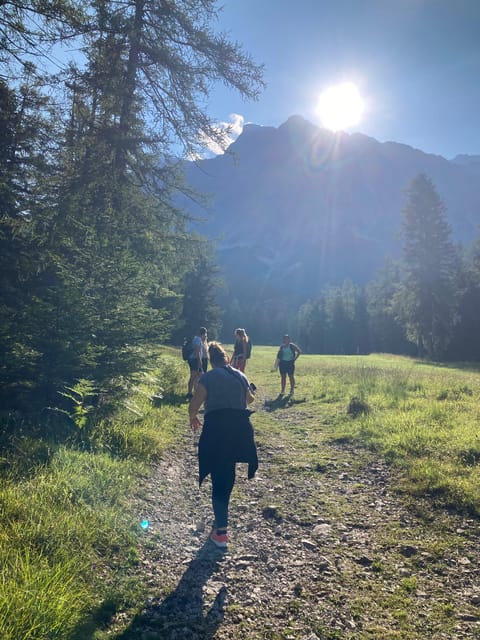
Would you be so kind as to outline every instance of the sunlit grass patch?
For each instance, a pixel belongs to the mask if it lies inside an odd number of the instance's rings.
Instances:
[[[23,544],[40,552],[51,551],[56,554],[63,550],[67,552],[70,544],[80,553],[83,546],[95,545],[103,550],[113,541],[121,530],[118,526],[121,521],[120,501],[133,478],[133,471],[131,463],[114,462],[106,456],[98,456],[61,449],[54,458],[51,467],[41,471],[26,482],[4,483],[1,492],[4,530],[8,535],[12,544]]]
[[[86,568],[86,560],[79,554],[73,554],[61,563],[52,564],[50,558],[32,552],[26,547],[21,549],[7,548],[2,545],[0,552],[0,560],[2,564],[2,580],[0,580],[0,632],[3,640],[24,640],[38,638],[60,639],[69,637],[93,602],[93,595],[85,580]]]
[[[463,385],[456,388],[442,389],[439,393],[437,397],[438,400],[448,400],[446,399],[455,400],[460,400],[464,396],[473,396],[473,391],[468,385]]]
[[[130,458],[146,461],[158,458],[167,447],[172,444],[174,438],[177,412],[162,408],[153,412],[149,410],[146,414],[135,417],[123,414],[100,422],[93,427],[91,438],[95,449],[111,453],[121,457]]]
[[[421,458],[410,465],[408,477],[408,487],[411,493],[419,495],[431,495],[446,505],[461,510],[466,510],[480,515],[479,485],[480,481],[480,466],[471,467],[460,465],[454,460],[442,459],[436,460]]]
[[[32,638],[66,638],[108,587],[105,580],[120,550],[131,546],[134,538],[124,499],[131,486],[135,471],[133,463],[116,461],[107,456],[69,450],[62,448],[55,454],[49,467],[39,469],[37,474],[22,482],[3,481],[0,491],[2,514],[0,533],[0,558],[2,562],[2,579],[0,583],[0,637],[13,640]]]
[[[430,494],[445,504],[480,513],[480,486],[478,475],[480,467],[480,438],[478,426],[478,404],[480,397],[480,374],[478,370],[440,366],[406,357],[382,354],[367,356],[301,356],[296,365],[297,394],[306,400],[300,406],[282,407],[272,413],[272,421],[263,421],[259,415],[253,419],[259,427],[259,438],[263,429],[291,434],[293,447],[295,438],[301,437],[306,442],[317,446],[324,440],[355,443],[376,452],[401,470],[402,487],[414,493]],[[255,359],[249,363],[251,375],[255,376],[267,392],[278,389],[279,375],[273,372],[264,373],[274,354],[274,348],[261,347],[256,350]],[[303,453],[305,464],[313,469],[315,465],[315,447],[310,447]],[[353,400],[363,410],[349,411]],[[298,411],[296,419],[289,411]]]
[[[479,375],[475,372],[424,366],[412,370],[412,365],[404,362],[396,372],[389,363],[383,372],[380,368],[369,370],[369,374],[378,376],[375,384],[371,381],[365,386],[364,371],[357,368],[359,378],[358,389],[366,390],[361,400],[372,409],[368,414],[356,413],[355,419],[337,423],[334,436],[337,440],[342,437],[374,449],[392,463],[400,467],[412,491],[442,497],[443,503],[480,513],[480,493],[478,481],[478,472],[480,461],[480,450],[478,424]],[[348,381],[347,393],[352,387],[352,380]],[[349,372],[354,373],[355,366],[351,366]],[[348,376],[344,375],[342,380],[348,380]]]

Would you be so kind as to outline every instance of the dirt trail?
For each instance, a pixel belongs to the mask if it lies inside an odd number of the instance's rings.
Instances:
[[[227,554],[216,550],[207,541],[211,518],[209,482],[198,491],[196,452],[190,434],[185,433],[177,447],[158,466],[142,493],[141,516],[149,519],[151,525],[145,533],[145,552],[137,577],[147,582],[151,596],[142,614],[114,638],[144,640],[264,639],[268,640],[387,639],[480,639],[479,521],[432,510],[427,501],[407,499],[395,492],[394,480],[385,464],[360,450],[341,445],[322,446],[321,464],[302,464],[302,449],[308,446],[308,423],[299,405],[287,406],[275,412],[274,419],[287,424],[305,422],[306,437],[291,444],[272,437],[259,447],[260,467],[255,480],[246,480],[246,465],[239,465],[231,509],[231,542]],[[115,626],[125,628],[125,620],[118,618]]]

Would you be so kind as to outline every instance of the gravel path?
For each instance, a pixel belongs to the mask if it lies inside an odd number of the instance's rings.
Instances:
[[[209,480],[198,490],[196,448],[186,430],[175,449],[157,467],[142,492],[139,508],[151,524],[145,532],[144,554],[137,576],[147,583],[151,596],[142,614],[134,620],[116,619],[116,638],[142,640],[264,639],[269,640],[394,639],[480,639],[479,520],[432,510],[429,502],[400,495],[387,465],[364,452],[339,443],[322,447],[321,458],[325,463],[302,464],[302,447],[308,447],[309,420],[300,405],[288,405],[271,415],[288,429],[288,424],[305,422],[305,439],[293,442],[264,434],[259,448],[260,468],[254,481],[246,480],[246,465],[238,465],[237,482],[232,499],[229,550],[224,554],[207,542],[211,521]]]

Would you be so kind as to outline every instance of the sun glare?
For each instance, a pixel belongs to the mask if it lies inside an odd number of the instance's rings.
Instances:
[[[324,126],[333,131],[343,130],[358,124],[362,117],[364,109],[364,102],[361,97],[356,86],[349,82],[345,82],[326,89],[320,96],[317,108],[318,113]]]

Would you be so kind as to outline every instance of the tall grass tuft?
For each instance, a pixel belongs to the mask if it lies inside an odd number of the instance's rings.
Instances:
[[[29,638],[58,638],[67,639],[88,608],[105,588],[99,578],[115,560],[117,550],[132,545],[133,537],[123,498],[133,482],[133,463],[116,461],[105,455],[96,455],[61,448],[53,458],[52,463],[24,482],[3,482],[0,491],[2,518],[0,541],[0,558],[3,570],[0,585],[0,637],[15,640],[25,640]]]
[[[87,573],[84,559],[80,556],[76,556],[59,563],[52,564],[51,559],[33,552],[27,548],[9,550],[2,545],[0,552],[0,560],[2,564],[2,577],[0,581],[0,632],[3,640],[36,640],[43,638],[63,640],[71,636],[91,603],[93,595],[84,578]]]

